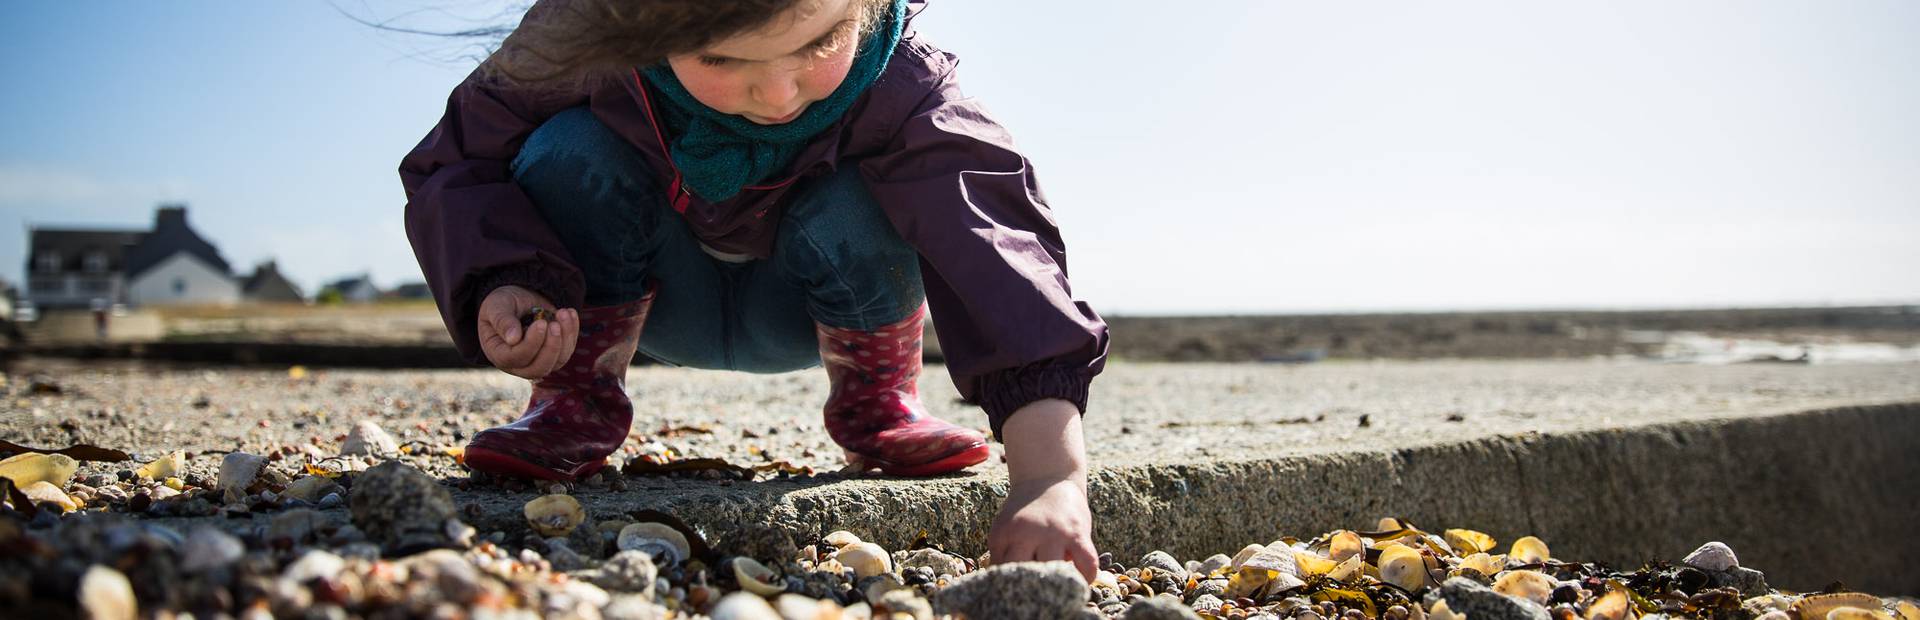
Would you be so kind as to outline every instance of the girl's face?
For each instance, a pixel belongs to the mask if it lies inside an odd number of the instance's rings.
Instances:
[[[761,29],[729,37],[697,52],[671,56],[667,61],[679,80],[696,99],[714,110],[743,117],[756,124],[775,125],[795,120],[811,103],[824,99],[838,87],[848,73],[857,44],[859,0],[803,0]]]

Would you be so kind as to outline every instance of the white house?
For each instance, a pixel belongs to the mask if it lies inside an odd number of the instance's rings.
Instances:
[[[232,305],[241,302],[241,282],[234,277],[228,264],[211,244],[201,237],[186,222],[186,208],[182,204],[161,207],[156,214],[155,228],[126,253],[126,269],[130,302],[137,305],[191,305],[209,304]]]

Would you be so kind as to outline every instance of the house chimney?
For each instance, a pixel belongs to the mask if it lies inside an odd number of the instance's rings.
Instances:
[[[155,232],[186,228],[186,205],[179,203],[163,204],[157,209],[155,225]]]

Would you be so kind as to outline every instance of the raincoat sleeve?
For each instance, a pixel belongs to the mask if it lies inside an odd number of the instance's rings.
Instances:
[[[484,83],[477,72],[453,90],[440,123],[402,160],[399,171],[406,195],[405,227],[420,266],[456,347],[470,363],[488,364],[477,339],[477,307],[484,296],[499,286],[518,285],[541,294],[560,307],[580,307],[584,293],[584,277],[527,195],[514,182],[508,167],[528,135],[540,124],[563,109],[587,103],[585,94],[533,94],[507,91]]]
[[[950,373],[961,395],[986,410],[994,435],[999,438],[1006,420],[1020,407],[1052,397],[1072,402],[1084,415],[1091,380],[1103,369],[1109,341],[1106,324],[1087,303],[1075,299],[1069,285],[1064,242],[1027,159],[1015,151],[1010,135],[975,101],[964,97],[951,78],[950,65],[883,152],[862,162],[861,173],[897,231],[918,250],[929,308]]]

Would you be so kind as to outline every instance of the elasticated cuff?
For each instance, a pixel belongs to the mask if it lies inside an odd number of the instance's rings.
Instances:
[[[982,376],[979,380],[978,402],[988,416],[994,439],[999,440],[1006,420],[1022,407],[1039,400],[1057,398],[1072,403],[1081,414],[1085,413],[1092,378],[1077,369],[1046,367],[1025,367],[996,372]]]

